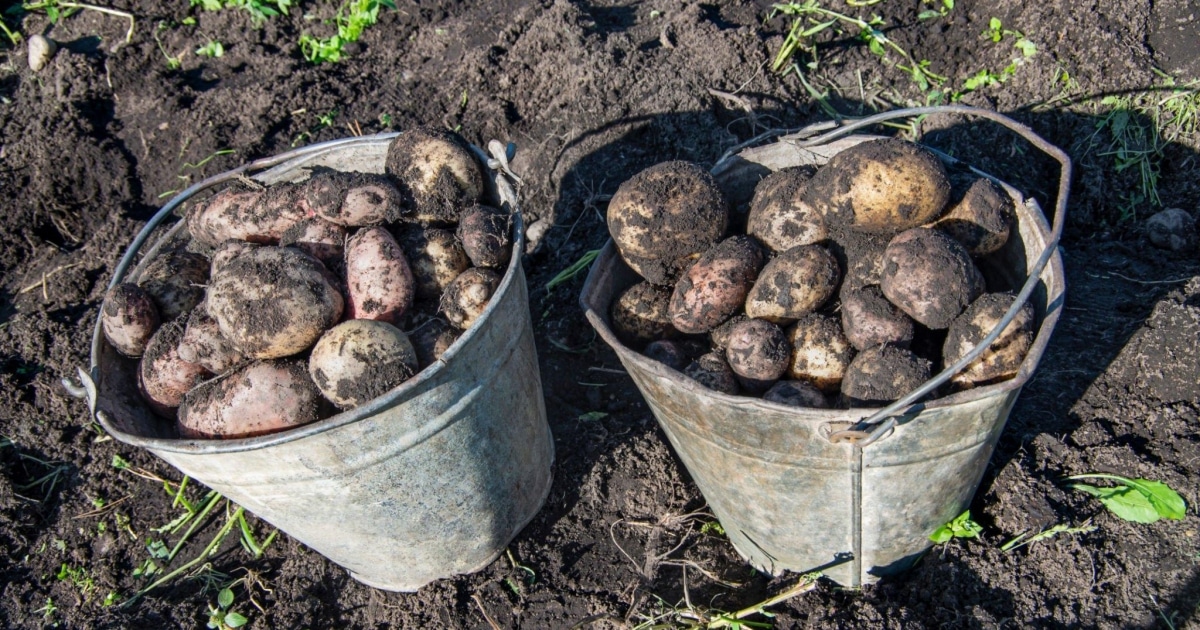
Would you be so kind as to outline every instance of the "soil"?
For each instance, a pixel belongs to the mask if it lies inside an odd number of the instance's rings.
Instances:
[[[303,15],[332,18],[333,5],[310,3],[255,26],[246,12],[191,9],[184,1],[117,0],[101,3],[137,16],[130,44],[124,19],[86,9],[50,23],[42,12],[10,18],[7,26],[58,40],[61,50],[39,74],[28,69],[24,46],[0,48],[0,526],[0,627],[131,628],[204,627],[220,586],[238,579],[231,608],[249,618],[249,628],[631,628],[688,601],[698,609],[736,610],[763,601],[797,581],[754,574],[710,522],[705,502],[615,355],[593,332],[576,303],[582,275],[547,291],[547,282],[606,240],[605,205],[619,184],[651,164],[680,158],[709,167],[724,153],[766,131],[827,120],[826,106],[852,116],[927,99],[900,69],[883,64],[852,34],[822,33],[817,68],[801,80],[768,69],[785,35],[784,17],[765,20],[770,3],[498,0],[486,3],[397,1],[338,64],[309,65],[295,46],[300,34],[333,28]],[[179,541],[156,531],[182,511],[155,476],[176,481],[180,474],[151,454],[108,438],[59,382],[87,364],[91,335],[105,287],[127,245],[162,202],[201,179],[302,144],[421,125],[456,128],[479,147],[494,139],[515,144],[525,220],[543,235],[524,259],[548,415],[555,441],[554,485],[545,506],[500,558],[476,574],[444,579],[407,595],[371,589],[283,533],[256,559],[230,536],[207,561],[126,607],[113,606],[143,587],[153,540]],[[879,3],[864,10],[882,16],[888,37],[958,85],[985,69],[1005,80],[966,94],[962,102],[1005,112],[1070,153],[1075,162],[1063,249],[1069,292],[1055,335],[1032,381],[1024,387],[970,507],[983,535],[937,547],[906,573],[857,590],[826,584],[770,608],[774,627],[913,628],[1180,628],[1200,626],[1200,467],[1200,262],[1195,251],[1169,252],[1148,244],[1143,221],[1161,207],[1200,211],[1200,152],[1195,135],[1164,136],[1155,197],[1137,197],[1144,175],[1138,168],[1115,169],[1110,100],[1165,84],[1158,67],[1182,84],[1197,77],[1195,0],[1002,2],[987,7],[961,1],[946,17],[922,20],[916,14],[939,3]],[[923,142],[1003,179],[1053,209],[1059,165],[992,123],[934,114],[905,130],[879,126],[877,134],[919,133]],[[1183,521],[1126,523],[1061,479],[1087,471],[1156,479],[1178,490],[1190,507]],[[196,557],[226,520],[224,508],[213,512],[166,568]],[[1003,552],[1004,541],[1061,524],[1085,528]],[[1028,59],[1012,47],[1017,35],[983,36],[993,16],[1038,46]],[[213,38],[225,45],[219,59],[192,53]],[[205,490],[192,481],[183,497],[198,502]],[[1147,117],[1134,113],[1122,122],[1144,130]],[[271,528],[251,517],[259,543]]]

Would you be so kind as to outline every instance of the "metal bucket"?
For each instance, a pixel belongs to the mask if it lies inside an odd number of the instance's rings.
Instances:
[[[282,433],[239,440],[184,440],[177,437],[173,426],[153,416],[138,396],[135,363],[116,354],[97,325],[92,348],[90,376],[81,373],[94,417],[117,440],[147,449],[342,566],[358,581],[385,590],[412,591],[436,579],[479,570],[495,559],[542,506],[550,490],[553,445],[545,411],[521,258],[523,231],[515,193],[503,175],[489,171],[491,203],[509,210],[514,218],[514,255],[501,283],[482,316],[435,363],[401,386],[361,407]],[[263,183],[302,180],[313,166],[381,173],[392,133],[324,143],[255,162],[197,184],[164,207],[138,236],[111,280],[118,284],[147,237],[183,201],[199,190],[273,165],[253,177]],[[184,228],[181,221],[142,258],[142,264],[129,275],[132,281],[165,240]],[[508,173],[504,147],[493,157],[479,156],[493,168]]]
[[[942,112],[973,114],[1001,122],[1060,160],[1064,168],[1053,230],[1035,201],[1004,185],[1016,204],[1018,225],[991,273],[1022,289],[1012,313],[1028,299],[1034,304],[1038,328],[1035,340],[1015,379],[912,406],[924,387],[886,409],[813,410],[791,408],[759,399],[721,394],[623,345],[610,329],[609,306],[614,296],[641,279],[623,263],[611,241],[603,248],[589,274],[581,299],[587,318],[615,352],[643,394],[672,445],[723,526],[736,550],[757,569],[777,575],[785,570],[804,572],[819,570],[842,585],[859,586],[908,569],[932,544],[928,535],[967,508],[1015,401],[1043,354],[1064,302],[1064,275],[1056,244],[1063,220],[1070,169],[1068,157],[1024,127],[993,112],[956,106],[893,111],[843,127],[814,139],[815,132],[833,127],[827,123],[721,160],[712,171],[724,189],[747,191],[767,172],[798,164],[822,164],[841,150],[870,138],[845,134],[887,118]],[[953,366],[930,381],[931,390],[958,370]],[[980,343],[981,352],[995,337]]]

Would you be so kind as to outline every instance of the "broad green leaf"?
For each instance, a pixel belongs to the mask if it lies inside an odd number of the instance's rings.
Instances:
[[[1186,504],[1182,497],[1165,483],[1157,481],[1142,479],[1130,479],[1125,482],[1143,494],[1154,507],[1160,516],[1175,520],[1182,520],[1186,513]]]
[[[224,624],[229,628],[239,628],[247,623],[248,619],[242,615],[236,612],[228,612],[224,618]]]
[[[1124,520],[1141,523],[1153,523],[1161,518],[1153,504],[1141,493],[1128,486],[1104,487],[1097,487],[1084,484],[1074,484],[1074,488],[1090,494],[1098,499],[1113,513]]]
[[[218,605],[223,609],[228,608],[234,602],[234,595],[231,589],[225,588],[220,591],[218,597]]]
[[[930,540],[937,544],[941,544],[947,542],[953,538],[953,534],[949,525],[943,525],[936,530],[929,536]]]

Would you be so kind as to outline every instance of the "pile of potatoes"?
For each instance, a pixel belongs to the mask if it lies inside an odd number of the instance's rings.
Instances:
[[[105,297],[100,320],[108,342],[122,355],[138,360],[139,389],[148,406],[162,417],[175,420],[180,436],[192,438],[244,438],[302,425],[363,404],[391,390],[433,362],[480,316],[498,287],[512,254],[511,217],[506,211],[483,204],[486,171],[459,135],[435,128],[417,128],[401,134],[389,145],[384,175],[314,169],[305,181],[261,187],[245,181],[219,191],[186,214],[187,238],[180,239],[146,264],[136,283],[117,284]]]
[[[905,395],[966,354],[991,331],[1016,298],[1004,286],[988,286],[980,267],[1006,243],[1014,224],[1013,198],[991,180],[949,172],[930,150],[899,139],[869,140],[841,152],[820,168],[801,166],[773,172],[758,183],[746,213],[733,212],[710,173],[695,164],[676,161],[653,165],[622,184],[608,205],[608,228],[622,259],[644,279],[616,296],[610,308],[612,327],[623,342],[718,392],[756,396],[787,405],[813,408],[882,406]],[[1034,313],[1027,303],[999,338],[940,392],[956,391],[1013,378],[1033,341]]]

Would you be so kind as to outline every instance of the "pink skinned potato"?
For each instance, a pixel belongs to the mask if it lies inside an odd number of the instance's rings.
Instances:
[[[215,194],[207,203],[192,210],[187,217],[188,232],[201,244],[214,247],[229,239],[265,244],[277,244],[286,230],[306,218],[308,213],[306,207],[298,201],[296,193],[290,189],[268,189],[264,192],[232,188],[228,188]]]
[[[400,246],[389,232],[382,228],[375,227],[361,229],[347,241],[345,257],[347,288],[349,296],[348,319],[368,319],[397,324],[413,305],[416,289],[416,283],[410,266]]]
[[[184,331],[182,323],[176,322],[161,327],[150,340],[139,366],[139,386],[143,397],[155,413],[166,418],[172,418],[188,391],[213,374],[200,365],[183,360],[178,353],[178,346]]]
[[[323,406],[321,395],[309,377],[304,360],[284,360],[256,362],[226,377],[202,384],[188,393],[179,409],[177,426],[181,436],[189,438],[247,438],[280,431],[310,423],[320,419]]]
[[[135,284],[123,283],[112,288],[106,295],[101,312],[101,322],[106,339],[122,355],[133,358],[141,357],[161,321],[158,310],[151,296]]]

